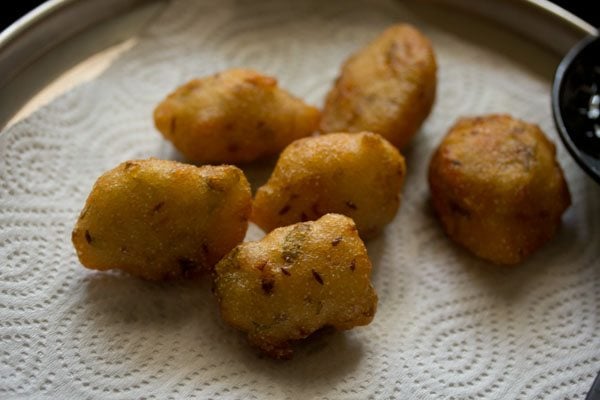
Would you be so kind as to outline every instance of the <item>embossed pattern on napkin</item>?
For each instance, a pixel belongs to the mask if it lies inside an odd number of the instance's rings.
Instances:
[[[556,238],[524,265],[511,269],[496,268],[473,258],[449,242],[436,222],[429,207],[426,174],[429,156],[457,116],[504,111],[538,124],[558,143],[549,108],[549,86],[555,59],[515,36],[464,16],[436,13],[414,4],[391,1],[194,1],[176,0],[140,35],[138,43],[97,79],[72,90],[0,135],[0,398],[138,398],[359,399],[376,398],[413,399],[548,399],[583,398],[600,364],[600,190],[580,172],[559,144],[559,156],[572,192],[573,203]],[[373,324],[348,332],[321,336],[300,347],[293,361],[282,363],[257,357],[241,335],[222,323],[208,283],[149,283],[117,274],[95,273],[80,267],[70,241],[70,231],[94,180],[104,171],[127,159],[149,157],[175,158],[179,157],[153,128],[151,114],[156,103],[176,86],[191,78],[236,66],[252,67],[279,78],[281,86],[319,106],[343,59],[390,24],[400,21],[413,22],[431,38],[439,58],[439,90],[434,111],[406,152],[408,173],[400,213],[382,236],[367,243],[374,266],[374,284],[381,299]],[[269,175],[268,165],[248,169],[255,182]],[[253,226],[248,238],[259,238],[260,232]]]

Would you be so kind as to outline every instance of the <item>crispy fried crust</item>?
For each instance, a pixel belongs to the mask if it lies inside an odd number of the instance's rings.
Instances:
[[[241,170],[233,166],[199,167],[168,161],[151,159],[125,162],[102,175],[94,185],[72,233],[72,240],[81,263],[87,268],[100,270],[121,269],[133,275],[152,280],[182,277],[211,269],[222,257],[244,239],[251,207],[251,195],[249,185]]]
[[[364,245],[357,233],[353,221],[345,216],[329,214],[314,222],[306,222],[274,230],[260,241],[242,243],[216,265],[214,291],[218,299],[223,319],[232,326],[248,334],[250,342],[274,358],[289,358],[292,354],[291,342],[305,337],[327,325],[342,331],[370,323],[374,316],[377,304],[377,296],[370,282],[371,264]]]
[[[281,155],[268,182],[257,191],[253,205],[252,221],[267,232],[277,227],[289,225],[298,222],[317,219],[327,213],[336,213],[346,215],[354,219],[363,239],[374,236],[388,223],[393,219],[400,205],[400,194],[406,171],[404,158],[393,146],[379,135],[365,132],[357,134],[338,133],[298,140],[287,147]]]
[[[159,104],[154,112],[154,119],[157,129],[182,153],[190,160],[200,163],[240,163],[252,161],[264,156],[277,154],[287,145],[296,139],[310,135],[317,129],[320,116],[319,110],[304,103],[299,99],[278,87],[276,79],[263,75],[251,70],[233,69],[212,76],[193,80],[180,87]]]
[[[351,132],[370,131],[380,134],[400,149],[404,148],[417,131],[430,112],[435,99],[437,66],[431,42],[413,26],[403,24],[390,27],[372,42],[349,58],[342,67],[341,73],[332,89],[327,96],[320,125],[321,132]]]
[[[561,216],[570,204],[570,194],[560,166],[557,162],[555,146],[548,140],[539,127],[513,118],[508,115],[489,115],[482,117],[461,119],[451,128],[432,158],[429,169],[429,181],[433,205],[448,236],[478,256],[498,264],[510,265],[519,263],[549,240],[555,233],[560,224]]]

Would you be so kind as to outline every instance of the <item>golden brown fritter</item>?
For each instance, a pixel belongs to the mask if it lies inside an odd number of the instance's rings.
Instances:
[[[305,338],[322,327],[329,326],[342,330],[369,324],[374,316],[377,304],[377,296],[370,282],[371,264],[364,245],[357,233],[355,225],[351,219],[341,215],[329,214],[314,222],[305,222],[274,230],[260,241],[242,243],[218,263],[215,269],[215,283],[214,290],[219,302],[223,319],[232,326],[246,333],[251,343],[274,358],[290,358],[293,352],[291,342]]]
[[[400,205],[400,191],[402,187],[406,170],[404,158],[393,146],[379,135],[366,132],[356,134],[338,133],[301,139],[288,146],[282,153],[268,182],[257,190],[253,205],[252,221],[267,232],[277,227],[289,225],[297,222],[317,219],[326,213],[336,213],[346,215],[354,219],[363,239],[374,236],[388,223],[393,219]]]
[[[180,87],[159,104],[154,112],[154,118],[157,129],[188,159],[198,163],[240,163],[252,161],[264,156],[277,154],[287,145],[296,139],[310,135],[317,129],[320,116],[319,110],[306,104],[277,86],[277,80],[250,70],[232,69],[215,75],[191,81]]]
[[[570,194],[560,166],[557,162],[555,146],[548,140],[539,127],[505,115],[489,115],[482,117],[461,119],[451,128],[432,158],[429,170],[429,181],[434,208],[448,236],[478,256],[495,263],[509,265],[519,263],[553,237],[560,223],[562,213],[570,206]]]
[[[429,40],[413,26],[400,24],[389,28],[372,42],[349,58],[342,67],[341,73],[332,89],[327,96],[320,125],[321,132],[351,132],[370,131],[380,134],[400,149],[404,148],[417,131],[430,112],[435,100],[437,67],[433,49]]]
[[[151,160],[128,161],[102,175],[95,184],[80,215],[72,234],[72,240],[81,263],[87,268],[100,270],[119,269],[143,278],[154,280],[187,276],[211,269],[222,257],[243,240],[247,229],[251,205],[250,187],[242,171],[233,166],[197,167],[171,161]]]

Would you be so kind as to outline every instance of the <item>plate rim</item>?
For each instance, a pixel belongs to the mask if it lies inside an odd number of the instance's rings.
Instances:
[[[140,6],[155,3],[167,3],[172,0],[49,0],[35,8],[9,26],[4,31],[0,31],[0,92],[14,81],[19,79],[20,72],[33,65],[62,44],[102,21]],[[539,19],[550,29],[558,28],[557,34],[562,34],[575,44],[586,35],[598,35],[598,29],[566,10],[548,0],[479,0],[475,3],[470,0],[396,0],[396,1],[436,3],[458,9],[462,12],[474,14],[509,27],[512,31],[523,34],[539,45],[543,43],[535,29],[527,26],[522,26],[514,18],[514,11],[521,9],[522,13]],[[9,112],[5,122],[9,121],[32,99],[53,81],[57,77],[51,77],[48,81],[33,88],[26,96],[26,100],[14,106],[14,112]],[[552,43],[547,43],[555,53],[560,53],[565,44],[553,47]],[[0,134],[6,127],[5,123],[0,123]],[[0,93],[0,104],[7,100]],[[72,26],[65,28],[66,21],[70,21]],[[75,65],[85,59],[73,60]],[[513,12],[513,16],[506,14],[507,10]],[[573,33],[577,38],[573,40]]]

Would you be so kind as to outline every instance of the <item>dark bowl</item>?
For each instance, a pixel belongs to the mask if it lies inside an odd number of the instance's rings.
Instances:
[[[558,66],[555,76],[552,92],[552,106],[555,123],[562,140],[570,153],[577,162],[596,182],[600,183],[600,36],[591,36],[586,38],[573,47]]]

